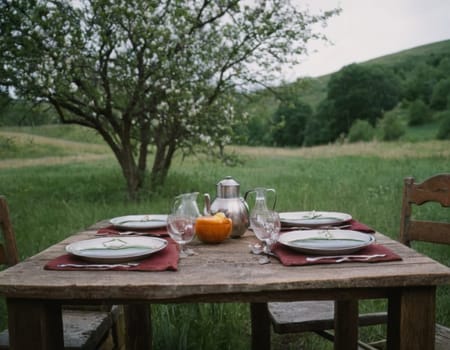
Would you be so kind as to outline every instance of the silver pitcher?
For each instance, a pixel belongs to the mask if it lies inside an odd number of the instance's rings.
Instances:
[[[232,220],[232,228],[231,237],[237,238],[243,235],[249,227],[249,213],[248,206],[243,197],[240,196],[240,184],[229,175],[217,183],[217,196],[211,204],[211,199],[208,193],[204,193],[205,201],[205,214],[213,215],[218,212],[222,212]]]

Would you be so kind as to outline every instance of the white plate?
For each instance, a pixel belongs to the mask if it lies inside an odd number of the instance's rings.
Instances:
[[[300,212],[284,212],[280,213],[280,220],[283,225],[292,226],[310,226],[333,225],[340,224],[351,220],[352,216],[346,213],[323,211],[302,211]]]
[[[282,244],[297,251],[313,255],[346,254],[355,252],[375,242],[374,236],[369,234],[356,231],[346,230],[300,230],[285,233],[280,236],[278,241]]]
[[[111,224],[118,228],[125,229],[146,229],[159,228],[166,227],[167,215],[129,215],[127,216],[117,217],[110,220]]]
[[[66,246],[66,251],[82,259],[95,262],[100,262],[117,263],[130,261],[144,258],[165,248],[168,244],[166,240],[160,238],[150,237],[125,237],[115,238],[108,237],[104,238],[91,239],[75,242]]]

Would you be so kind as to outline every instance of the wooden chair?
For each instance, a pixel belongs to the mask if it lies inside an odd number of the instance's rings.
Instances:
[[[443,207],[450,207],[450,174],[441,174],[429,178],[421,183],[415,183],[414,179],[410,177],[404,179],[404,183],[399,241],[409,246],[412,241],[423,241],[446,244],[450,244],[450,222],[437,222],[412,219],[412,206],[420,206],[429,202],[439,203]],[[292,302],[272,303],[268,304],[269,315],[275,332],[279,334],[310,332],[314,332],[330,340],[334,339],[329,330],[334,329],[334,301],[309,302]],[[450,329],[440,325],[436,325],[435,350],[450,350]],[[384,313],[363,314],[359,315],[358,326],[365,326],[385,323],[388,316]],[[359,349],[374,349],[375,344],[370,345],[359,341]],[[378,342],[382,347],[384,342]]]
[[[119,349],[122,334],[118,334],[118,326],[121,315],[121,311],[118,307],[114,307],[110,310],[100,310],[89,308],[81,309],[72,308],[63,310],[63,316],[64,338],[65,349],[69,349],[73,350],[78,349],[87,350],[100,349],[104,350],[111,349]],[[9,210],[7,202],[4,196],[0,196],[0,238],[3,237],[3,244],[0,239],[0,265],[12,266],[19,262],[19,257],[15,237],[10,218]],[[9,349],[9,338],[8,331],[4,330],[0,335],[0,349]]]

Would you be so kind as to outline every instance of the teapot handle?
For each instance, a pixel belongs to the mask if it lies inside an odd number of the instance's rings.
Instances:
[[[211,199],[209,194],[207,193],[205,193],[204,196],[204,215],[211,215]]]

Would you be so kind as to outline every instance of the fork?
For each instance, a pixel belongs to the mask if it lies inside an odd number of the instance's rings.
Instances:
[[[330,256],[308,257],[307,256],[306,261],[311,262],[313,262],[326,259],[336,259],[335,262],[338,263],[346,261],[351,261],[355,259],[357,259],[360,261],[368,261],[374,258],[383,257],[387,255],[385,254],[375,254],[371,255],[344,255]]]
[[[315,230],[319,229],[324,230],[333,230],[346,229],[351,227],[351,224],[346,224],[342,225],[330,225],[310,226],[283,226],[280,231],[300,230]]]
[[[69,267],[76,268],[90,268],[107,269],[119,267],[126,268],[135,267],[139,265],[139,263],[133,263],[113,264],[74,264],[70,263],[68,264],[61,264],[57,265],[58,267],[63,268]]]

